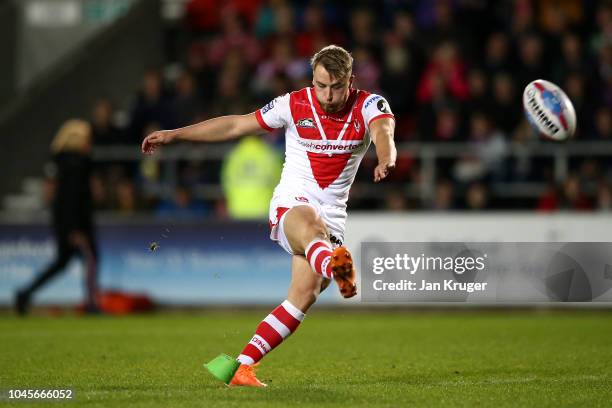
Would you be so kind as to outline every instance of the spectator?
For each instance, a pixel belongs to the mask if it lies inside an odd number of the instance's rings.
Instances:
[[[429,21],[423,25],[425,20],[421,19],[422,26],[424,27],[424,43],[427,50],[431,51],[440,44],[444,43],[451,40],[457,42],[463,46],[463,51],[468,53],[472,50],[471,39],[471,27],[458,27],[455,18],[454,2],[449,0],[435,0],[431,1],[421,2],[421,7],[429,8]]]
[[[298,56],[304,58],[308,58],[321,48],[320,44],[325,44],[334,43],[338,44],[343,42],[343,38],[339,31],[332,26],[326,23],[324,13],[322,8],[319,4],[311,3],[305,6],[302,16],[302,23],[303,27],[301,31],[296,35],[295,44],[296,51]]]
[[[216,0],[189,0],[185,7],[186,24],[191,30],[210,33],[215,32],[220,27],[220,21],[221,9]]]
[[[484,61],[482,61],[482,65],[489,73],[494,74],[501,72],[509,72],[514,71],[514,65],[512,60],[512,56],[510,52],[510,43],[507,34],[503,32],[494,32],[489,36],[486,47],[486,51]]]
[[[209,115],[216,116],[231,114],[238,112],[248,111],[251,103],[247,93],[242,91],[245,86],[241,81],[241,77],[230,71],[222,71],[217,84],[217,96],[215,102]]]
[[[612,109],[601,107],[596,111],[594,121],[594,129],[591,135],[591,139],[612,141]]]
[[[566,180],[563,187],[563,197],[560,203],[560,208],[570,210],[584,211],[593,209],[593,205],[591,201],[584,192],[581,185],[580,180],[577,175],[570,175]]]
[[[161,75],[159,71],[155,70],[149,70],[144,74],[142,85],[135,104],[132,110],[130,120],[130,142],[136,144],[140,144],[144,130],[149,124],[153,123],[157,124],[160,128],[175,128],[175,122],[170,105],[170,100],[164,89]]]
[[[597,68],[598,84],[597,94],[599,100],[607,107],[612,107],[612,39],[610,42],[603,44],[599,50],[598,57],[598,64]]]
[[[612,189],[609,184],[604,181],[599,183],[597,194],[597,204],[596,208],[600,211],[605,211],[609,212],[612,211]]]
[[[282,163],[276,151],[269,146],[259,138],[254,136],[243,138],[227,156],[223,164],[222,175],[222,184],[226,195],[229,215],[235,219],[266,219],[268,215],[268,209],[273,190],[280,177]]]
[[[70,119],[63,124],[52,142],[51,149],[56,170],[56,178],[54,195],[52,205],[53,230],[57,248],[56,257],[35,279],[16,294],[15,305],[17,312],[21,315],[28,313],[32,297],[37,291],[63,270],[75,255],[80,255],[83,259],[85,270],[84,278],[86,293],[86,312],[98,313],[97,298],[98,293],[97,276],[97,248],[93,222],[93,207],[90,186],[91,164],[90,155],[92,146],[91,127],[88,122],[78,119]]]
[[[490,109],[492,115],[493,123],[505,134],[512,134],[522,118],[522,113],[521,104],[517,102],[522,96],[516,89],[515,85],[510,75],[503,73],[498,73],[493,79],[493,97]]]
[[[222,15],[222,33],[211,40],[208,57],[210,63],[213,68],[218,69],[222,64],[228,54],[233,51],[239,51],[244,55],[245,61],[249,66],[253,66],[259,61],[261,54],[260,43],[247,30],[245,19],[230,10]]]
[[[115,195],[116,199],[116,203],[115,207],[117,208],[118,212],[124,215],[131,215],[140,209],[138,205],[138,201],[136,193],[136,188],[132,180],[128,179],[122,179],[116,186]]]
[[[564,183],[561,193],[553,186],[550,186],[546,193],[540,197],[538,204],[538,209],[545,211],[552,211],[560,209],[580,211],[593,210],[593,205],[591,201],[583,192],[578,176],[574,175],[570,175]]]
[[[426,103],[431,102],[435,94],[435,89],[438,85],[435,81],[441,81],[442,88],[446,91],[449,96],[459,101],[465,101],[469,96],[469,89],[465,73],[465,65],[459,56],[456,45],[452,42],[448,41],[443,43],[436,49],[432,58],[426,67],[418,86],[417,95],[419,103]]]
[[[198,91],[196,80],[192,74],[187,71],[182,71],[175,84],[175,91],[172,99],[170,108],[175,119],[177,126],[185,126],[194,123],[203,110],[203,106]]]
[[[469,186],[466,195],[466,203],[465,208],[472,211],[481,210],[487,210],[489,203],[489,195],[488,191],[486,187],[483,183],[474,183]]]
[[[270,36],[275,32],[276,26],[276,13],[278,8],[284,6],[285,2],[284,0],[271,0],[264,3],[260,8],[257,14],[253,32],[258,39],[264,39]]]
[[[470,141],[473,145],[473,149],[457,160],[454,169],[455,178],[465,183],[480,181],[486,178],[497,181],[501,181],[505,177],[506,169],[506,161],[507,146],[504,135],[491,125],[489,118],[483,112],[475,112],[470,119]]]
[[[279,94],[274,94],[273,83],[275,78],[284,77],[297,83],[302,81],[310,76],[310,66],[308,61],[303,58],[295,57],[290,39],[281,39],[274,44],[272,56],[258,65],[254,81],[254,89],[262,98],[268,100]]]
[[[490,106],[491,102],[489,90],[489,80],[485,72],[479,69],[473,69],[469,71],[468,79],[470,98],[466,106],[468,111],[486,111]]]
[[[95,103],[92,110],[92,117],[91,121],[93,142],[95,146],[104,146],[117,145],[126,143],[125,136],[119,127],[114,124],[114,108],[109,98],[99,98]]]
[[[506,174],[506,157],[508,148],[504,134],[492,124],[490,119],[486,114],[477,112],[471,115],[470,124],[470,141],[473,142],[479,159],[485,167],[487,176],[496,181],[502,181]]]
[[[554,183],[550,183],[544,193],[538,198],[537,206],[537,210],[541,212],[552,212],[558,209],[559,201],[559,192],[557,187]]]
[[[589,60],[582,47],[582,42],[576,33],[567,33],[562,37],[561,44],[561,58],[557,64],[555,64],[555,68],[551,76],[552,80],[558,83],[563,83],[564,80],[568,75],[578,73],[586,73],[589,69]]]
[[[459,115],[457,109],[451,106],[445,106],[440,109],[435,119],[435,127],[433,135],[435,141],[461,141],[461,131]]]
[[[385,202],[384,206],[384,210],[391,212],[402,212],[408,210],[408,204],[407,200],[405,196],[402,192],[397,190],[393,190],[386,194],[384,201]]]
[[[535,26],[533,5],[531,0],[517,0],[513,2],[512,16],[511,31],[514,36],[520,36],[534,30]]]
[[[396,113],[396,120],[401,121],[408,115],[413,114],[417,81],[422,68],[424,57],[419,40],[416,36],[416,28],[410,14],[406,12],[399,12],[394,15],[394,23],[393,30],[387,33],[384,38],[385,46],[383,53],[383,71],[380,82],[383,92]],[[401,125],[397,122],[396,129],[402,129]],[[399,138],[403,132],[397,131]]]
[[[576,113],[577,121],[576,131],[574,138],[580,139],[583,137],[588,137],[588,131],[582,131],[585,124],[587,128],[592,119],[592,103],[586,98],[585,79],[579,72],[574,72],[567,75],[562,87],[572,102]]]
[[[351,38],[349,39],[350,47],[353,50],[361,47],[372,50],[376,50],[380,45],[377,40],[378,33],[374,18],[375,14],[372,10],[365,8],[357,8],[351,12],[350,18]]]
[[[92,194],[92,199],[95,210],[110,210],[111,206],[110,199],[108,193],[108,189],[104,179],[98,174],[93,174],[92,176],[90,185]]]
[[[539,78],[544,78],[548,77],[543,56],[542,41],[539,36],[533,33],[525,35],[519,39],[519,67],[517,78],[518,80],[517,85],[521,90],[530,82]]]
[[[381,71],[379,66],[368,49],[360,46],[353,51],[354,65],[353,71],[355,76],[355,86],[361,88],[370,90],[374,93],[381,93],[380,90],[379,80]]]
[[[453,184],[448,180],[445,179],[440,181],[436,185],[434,199],[432,206],[432,209],[440,211],[446,211],[455,209],[455,193]]]

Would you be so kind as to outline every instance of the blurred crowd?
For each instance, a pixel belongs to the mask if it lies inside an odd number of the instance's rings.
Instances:
[[[226,0],[189,0],[181,27],[167,30],[165,47],[168,66],[146,72],[127,115],[120,120],[112,101],[101,97],[94,105],[92,119],[95,146],[137,145],[152,130],[178,127],[223,114],[245,114],[260,107],[278,95],[311,85],[310,56],[322,47],[333,42],[352,51],[357,87],[386,96],[396,117],[396,142],[463,143],[471,147],[458,157],[437,159],[434,191],[423,197],[406,194],[412,186],[420,186],[424,179],[418,157],[403,151],[388,186],[377,196],[358,194],[374,187],[371,181],[375,160],[364,159],[350,203],[352,209],[378,208],[391,210],[420,209],[442,210],[531,209],[550,211],[561,209],[588,210],[611,209],[612,161],[609,157],[579,157],[570,159],[569,173],[562,182],[555,180],[553,158],[532,156],[531,145],[551,142],[540,141],[527,126],[522,114],[522,89],[531,79],[544,78],[561,85],[573,102],[579,119],[575,140],[612,142],[612,3],[608,1],[550,0],[486,1],[482,0],[344,1]],[[155,187],[163,177],[160,164],[146,160],[141,163],[98,163],[94,193],[99,208],[129,213],[145,209],[163,214],[170,209],[190,208],[195,214],[225,214],[227,206],[223,200],[193,198],[198,185],[222,184],[223,160],[183,161],[176,166],[174,190],[161,195]],[[499,187],[512,184],[538,183],[549,186],[539,197],[509,195]],[[282,154],[283,134],[270,134],[264,141]],[[508,156],[509,149],[519,153]]]

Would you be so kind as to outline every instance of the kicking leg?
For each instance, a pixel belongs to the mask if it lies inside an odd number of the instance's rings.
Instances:
[[[296,206],[287,212],[284,218],[283,231],[292,250],[297,254],[304,254],[313,271],[329,279],[333,277],[337,284],[343,297],[348,298],[355,296],[357,292],[355,281],[355,269],[351,255],[345,247],[339,247],[334,250],[329,240],[329,236],[325,223],[313,208],[309,206]]]

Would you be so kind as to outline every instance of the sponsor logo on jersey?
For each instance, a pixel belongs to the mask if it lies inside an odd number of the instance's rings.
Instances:
[[[297,121],[296,125],[297,127],[306,128],[315,128],[314,122],[312,118],[304,118],[306,119],[301,119]]]
[[[262,115],[266,113],[270,110],[274,108],[274,100],[271,101],[261,109],[261,111]]]
[[[295,197],[295,199],[296,201],[308,203],[310,201],[305,197],[301,196],[299,197]]]
[[[378,95],[377,95],[368,100],[368,101],[364,106],[366,109],[374,102],[378,100],[382,99],[382,97]]]
[[[377,107],[380,112],[389,114],[390,112],[389,106],[388,106],[387,102],[383,99],[382,99],[377,102]]]
[[[351,153],[356,150],[363,146],[363,141],[335,141],[331,140],[326,142],[321,140],[317,141],[298,139],[297,141],[302,147],[311,152],[320,153],[329,153],[331,156],[331,153]]]

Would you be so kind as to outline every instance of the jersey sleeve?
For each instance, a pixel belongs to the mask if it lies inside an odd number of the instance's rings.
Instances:
[[[373,121],[383,118],[394,118],[393,114],[386,99],[379,95],[371,94],[365,99],[362,110],[362,115],[366,124],[368,128]]]
[[[260,109],[256,111],[256,117],[258,122],[262,128],[271,131],[278,128],[286,128],[291,121],[290,98],[289,93],[276,98]]]

